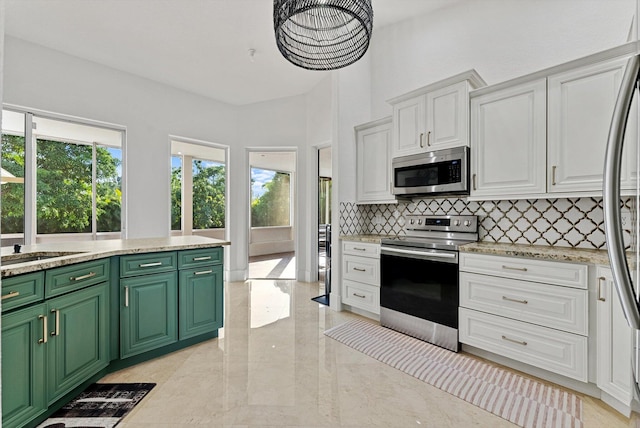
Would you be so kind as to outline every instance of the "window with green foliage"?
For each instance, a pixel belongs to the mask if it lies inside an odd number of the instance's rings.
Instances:
[[[171,230],[182,230],[182,203],[187,195],[192,200],[192,230],[225,228],[225,207],[226,173],[224,163],[203,159],[199,159],[187,156],[172,156],[171,187]],[[183,189],[183,162],[191,162],[191,189]],[[183,192],[190,192],[188,195]]]
[[[223,164],[211,161],[199,159],[193,159],[192,163],[193,171],[193,229],[201,229],[224,228],[225,222],[225,168]]]
[[[251,200],[251,227],[289,226],[291,224],[290,220],[291,200],[291,174],[284,172],[280,172],[256,168],[251,168],[251,187],[252,191]]]
[[[14,234],[22,234],[24,231],[25,202],[24,183],[7,181],[2,181],[0,193],[1,197],[0,204],[2,214],[0,227],[3,235]],[[3,132],[1,150],[3,175],[7,172],[15,177],[24,179],[25,167],[25,140],[23,135],[10,135]]]
[[[35,231],[27,232],[31,235],[42,236],[50,234],[90,234],[116,232],[121,232],[122,204],[122,131],[115,130],[62,120],[38,117],[27,113],[3,110],[3,116],[8,120],[3,124],[2,147],[2,160],[3,176],[10,175],[21,178],[21,183],[3,179],[1,199],[2,239],[15,239],[25,233],[26,225],[35,223]],[[30,164],[35,172],[35,182],[25,175],[25,168]],[[36,242],[35,236],[23,237],[25,242]],[[26,195],[30,195],[34,206],[28,206]],[[27,142],[24,135],[31,135],[33,139]],[[28,128],[34,129],[30,134],[25,133]]]

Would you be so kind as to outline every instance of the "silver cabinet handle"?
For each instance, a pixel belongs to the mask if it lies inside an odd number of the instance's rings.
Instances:
[[[472,182],[474,192],[476,189],[477,191],[476,178],[477,174],[476,176],[475,172],[472,176]]]
[[[556,186],[556,168],[557,168],[554,164],[552,167],[552,185]]]
[[[195,272],[194,275],[202,275],[209,274],[213,272],[212,270],[209,270],[205,271]]]
[[[1,300],[3,301],[11,298],[19,296],[20,292],[16,291],[12,291],[7,294],[2,296]]]
[[[129,287],[125,286],[124,288],[125,294],[125,307],[129,307]]]
[[[427,146],[431,146],[430,139],[431,131],[428,131],[427,134]]]
[[[504,265],[502,265],[502,269],[513,270],[518,271],[527,272],[528,268],[514,267]]]
[[[160,262],[153,262],[151,263],[139,264],[139,267],[142,268],[149,267],[160,266],[164,263]]]
[[[40,344],[46,344],[47,342],[47,334],[48,330],[47,323],[47,316],[43,315],[39,315],[38,318],[42,320],[43,324],[43,333],[42,338],[38,340],[39,345]]]
[[[363,298],[367,298],[365,297],[367,296],[363,295],[357,293],[353,293],[354,296],[356,297]]]
[[[506,337],[508,336],[502,335],[502,339],[507,341],[525,346],[527,346],[527,342],[525,341],[520,341],[513,339]]]
[[[518,303],[527,304],[528,304],[528,302],[527,300],[523,300],[515,299],[505,296],[502,296],[502,300],[504,300]]]
[[[353,247],[353,250],[360,251],[366,251],[366,248],[357,247]]]
[[[88,272],[90,273],[81,276],[75,277],[70,277],[70,280],[73,281],[79,281],[93,277],[97,275],[96,272]]]
[[[420,133],[419,138],[419,144],[422,149],[424,146],[423,141],[424,133]]]
[[[603,295],[602,290],[603,284],[606,280],[606,278],[604,277],[599,277],[598,280],[598,286],[597,299],[604,302],[607,300],[606,299]]]
[[[60,311],[52,308],[51,313],[55,313],[55,330],[51,332],[51,336],[59,336],[60,334]]]
[[[200,257],[195,257],[191,260],[194,261],[200,261],[209,260],[213,257],[209,256],[204,256]]]
[[[353,270],[361,272],[366,272],[366,269],[365,269],[354,267]]]

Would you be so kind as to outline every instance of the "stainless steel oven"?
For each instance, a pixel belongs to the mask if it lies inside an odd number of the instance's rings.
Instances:
[[[382,239],[381,258],[380,320],[382,325],[456,352],[459,350],[458,333],[459,280],[458,261],[458,247],[465,243],[477,241],[477,216],[441,216],[407,215],[405,219],[405,235],[397,238]]]
[[[394,158],[392,162],[393,174],[393,191],[394,195],[407,197],[452,194],[469,194],[469,147],[464,146],[455,148],[440,150],[407,156]]]

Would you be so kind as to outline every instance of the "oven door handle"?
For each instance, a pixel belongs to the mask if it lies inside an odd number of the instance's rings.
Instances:
[[[414,250],[400,249],[396,248],[382,247],[381,251],[383,255],[385,254],[392,255],[396,254],[412,256],[422,259],[448,259],[446,260],[442,260],[443,262],[452,263],[457,263],[457,253],[451,252],[426,251]]]

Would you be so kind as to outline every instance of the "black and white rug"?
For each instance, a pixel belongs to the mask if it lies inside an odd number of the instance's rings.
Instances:
[[[103,384],[97,383],[91,385],[76,398],[59,410],[36,428],[92,427],[111,428],[116,426],[148,393],[155,385],[155,383],[131,383]]]

